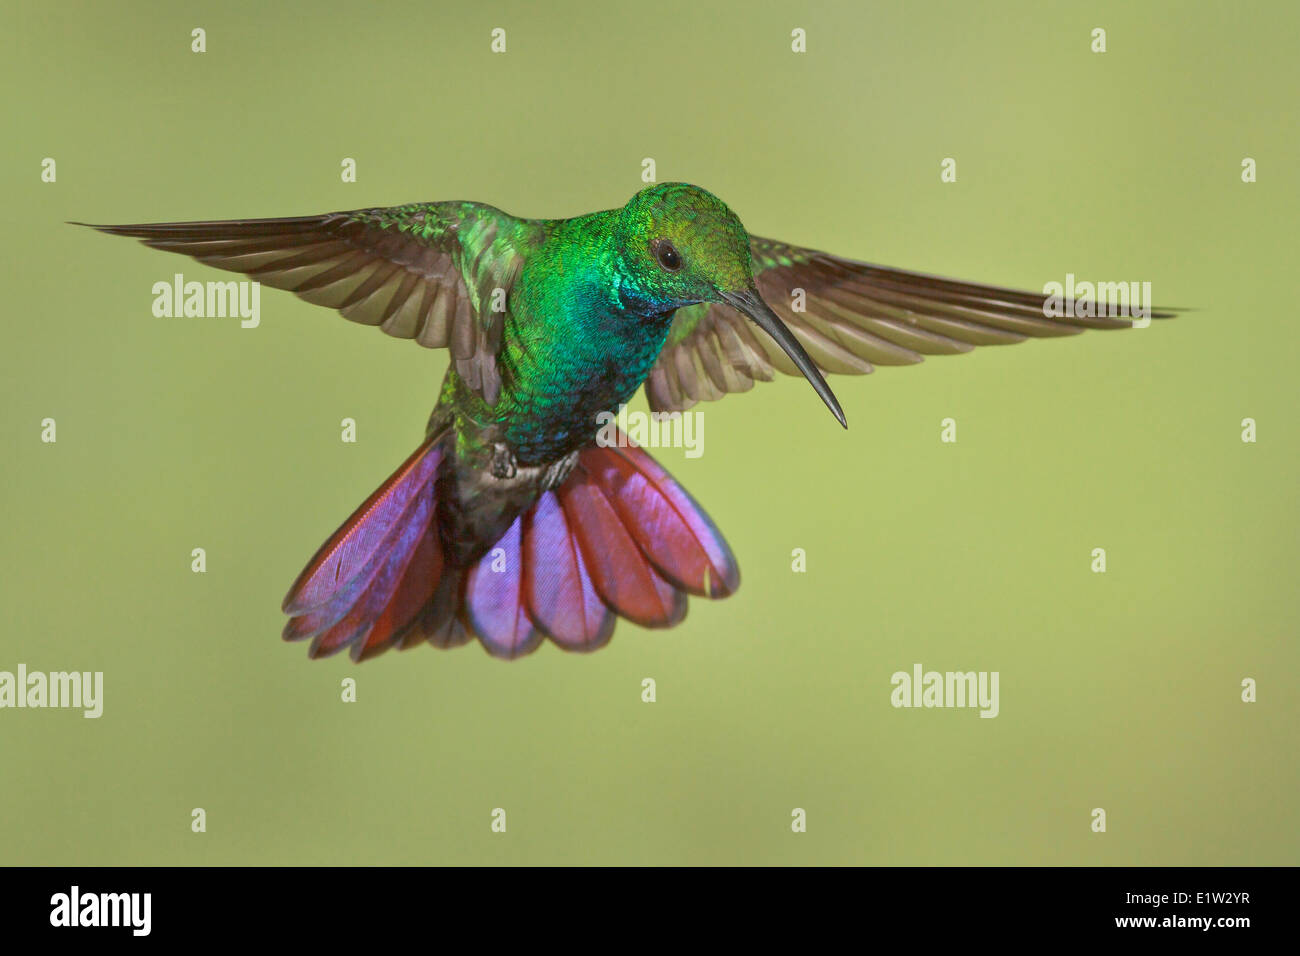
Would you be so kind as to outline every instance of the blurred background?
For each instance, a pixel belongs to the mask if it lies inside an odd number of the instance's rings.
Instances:
[[[1291,3],[663,3],[614,9],[593,3],[25,4],[7,9],[0,73],[14,103],[2,152],[8,345],[0,352],[5,514],[0,669],[104,671],[104,716],[35,709],[0,711],[0,862],[14,864],[1296,864],[1297,718],[1296,322],[1290,310],[1298,203],[1295,45],[1300,13]],[[257,330],[230,319],[154,318],[153,282],[229,278],[186,259],[63,224],[295,215],[420,200],[478,199],[524,216],[568,216],[624,203],[651,157],[660,180],[690,180],[723,196],[753,232],[876,262],[1033,290],[1066,278],[1151,282],[1157,302],[1196,310],[1145,330],[1027,343],[833,382],[851,424],[841,432],[806,383],[788,378],[705,407],[704,455],[656,452],[724,530],[742,565],[742,589],[726,602],[693,601],[687,621],[668,633],[622,624],[603,652],[575,657],[548,645],[517,663],[423,647],[358,666],[279,641],[281,596],[316,547],[420,441],[446,357],[347,322],[286,293],[264,288]],[[890,707],[891,674],[924,668],[1000,672],[1000,715]],[[1242,679],[1258,681],[1258,703],[1241,702]],[[490,832],[492,809],[507,810],[507,833]],[[939,182],[944,157],[957,160],[957,182]],[[57,444],[40,442],[45,417],[57,419]],[[940,443],[940,421],[952,417],[959,441]],[[1241,182],[1243,158],[1257,160],[1258,183]],[[345,417],[357,420],[357,443],[339,441]],[[807,833],[791,833],[792,809],[807,811]],[[1091,53],[1093,28],[1106,29],[1107,53]],[[341,182],[342,159],[356,159],[357,183]],[[206,833],[190,832],[194,807],[207,811]],[[190,571],[196,547],[207,549],[207,573]],[[642,679],[657,681],[657,702],[641,702]],[[192,29],[206,30],[206,53],[191,53]],[[490,52],[492,29],[505,29],[506,53]],[[57,182],[40,181],[45,157],[57,160]],[[1107,810],[1107,833],[1089,829],[1096,807]],[[791,52],[793,29],[806,30],[807,53]],[[357,702],[340,701],[346,677],[357,679]],[[1241,442],[1246,417],[1257,420],[1258,442]]]

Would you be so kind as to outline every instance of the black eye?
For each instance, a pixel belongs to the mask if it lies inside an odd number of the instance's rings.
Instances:
[[[674,272],[680,269],[682,265],[681,257],[671,242],[666,239],[658,239],[653,244],[652,249],[657,260],[662,267],[670,272]]]

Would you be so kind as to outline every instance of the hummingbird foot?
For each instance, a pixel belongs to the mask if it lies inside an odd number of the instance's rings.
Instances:
[[[495,442],[493,446],[491,461],[491,474],[498,479],[509,479],[515,477],[517,470],[517,463],[515,457],[507,445],[502,442]]]
[[[569,477],[577,463],[579,455],[579,451],[575,451],[547,467],[542,479],[541,485],[544,491],[559,487]]]

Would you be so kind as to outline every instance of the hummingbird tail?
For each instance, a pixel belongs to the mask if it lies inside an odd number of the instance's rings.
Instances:
[[[434,486],[445,452],[441,434],[429,438],[369,497],[319,549],[287,593],[282,609],[292,617],[282,632],[285,640],[313,640],[308,654],[313,658],[333,654],[350,645],[353,659],[360,661],[383,651],[407,635],[437,592],[455,587],[457,574],[444,574],[445,559],[436,523]]]
[[[592,651],[609,642],[618,616],[650,628],[672,627],[685,617],[688,595],[723,598],[739,587],[739,569],[721,533],[695,501],[652,457],[619,432],[617,445],[583,448],[572,473],[557,489],[545,490],[470,567],[458,567],[442,545],[437,516],[438,470],[448,453],[441,435],[429,437],[317,552],[289,591],[283,609],[292,617],[284,629],[285,640],[311,640],[310,657],[328,656],[350,646],[353,660],[364,660],[395,646],[406,648],[425,641],[446,649],[478,638],[491,655],[509,659],[529,654],[547,637],[567,651]]]
[[[532,652],[546,636],[567,651],[592,651],[608,643],[618,616],[654,629],[674,626],[686,615],[688,593],[717,599],[731,594],[739,585],[739,569],[722,535],[699,506],[653,458],[620,433],[618,446],[588,446],[581,451],[575,469],[558,489],[547,490],[465,574],[459,620],[465,632],[477,636],[492,655],[511,659]]]

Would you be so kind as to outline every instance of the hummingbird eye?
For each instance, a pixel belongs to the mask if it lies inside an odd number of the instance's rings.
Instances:
[[[666,239],[658,239],[652,245],[652,250],[659,264],[668,271],[675,272],[681,268],[682,262],[680,255],[670,241]]]

